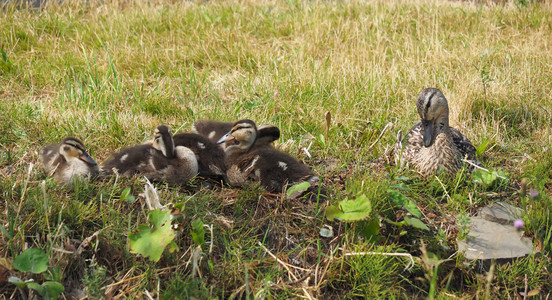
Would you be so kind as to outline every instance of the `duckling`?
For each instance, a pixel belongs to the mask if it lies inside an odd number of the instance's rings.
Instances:
[[[192,126],[192,132],[199,134],[208,138],[214,142],[218,141],[219,139],[232,129],[234,123],[226,122],[222,122],[210,120],[197,120]],[[257,137],[254,147],[258,147],[271,146],[273,142],[280,138],[280,131],[277,126],[262,124],[257,127]],[[225,144],[221,144],[224,149]]]
[[[199,175],[206,177],[224,176],[226,171],[225,162],[225,152],[221,147],[207,137],[193,133],[181,133],[173,136],[174,142],[176,146],[183,146],[188,148],[193,151],[198,162],[199,170]]]
[[[255,147],[258,132],[255,124],[252,120],[245,119],[235,123],[229,132],[218,140],[217,143],[226,143],[226,158],[227,178],[230,184],[234,186],[246,185],[250,182],[260,182],[265,189],[270,192],[281,192],[283,186],[287,184],[295,184],[302,181],[307,181],[312,184],[318,182],[318,177],[314,175],[309,167],[286,154],[278,151],[270,147]]]
[[[83,144],[79,139],[72,137],[67,137],[61,143],[48,145],[41,149],[40,156],[41,163],[44,169],[49,175],[53,175],[54,180],[62,184],[72,185],[71,184],[74,177],[82,177],[93,178],[97,176],[99,172],[98,164],[87,153]]]
[[[444,95],[439,89],[433,88],[426,88],[420,94],[417,100],[417,110],[422,120],[414,125],[410,130],[403,142],[402,131],[399,131],[397,135],[397,142],[395,146],[395,160],[398,165],[411,164],[424,177],[430,176],[440,169],[444,169],[449,174],[453,174],[462,168],[462,159],[475,160],[475,149],[470,140],[456,129],[449,126],[449,112],[448,103]]]
[[[172,135],[169,128],[165,125],[161,125],[156,128],[153,141],[124,149],[112,155],[110,159],[103,163],[102,168],[102,175],[108,175],[113,174],[116,169],[119,174],[129,176],[140,174],[151,180],[164,181],[174,184],[180,184],[185,182],[194,177],[198,172],[198,163],[193,152],[188,148],[181,146],[175,147]]]

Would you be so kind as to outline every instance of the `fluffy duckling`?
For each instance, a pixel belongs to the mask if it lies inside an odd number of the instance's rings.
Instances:
[[[183,146],[188,148],[193,151],[198,162],[199,170],[199,175],[207,177],[224,176],[226,171],[225,162],[225,152],[221,147],[207,137],[193,133],[181,133],[173,136],[174,142],[176,146]]]
[[[211,141],[216,142],[228,132],[232,129],[234,123],[226,122],[222,122],[210,120],[199,120],[193,123],[192,132],[194,132],[210,139]],[[273,142],[280,138],[280,129],[276,126],[263,124],[257,127],[257,138],[254,147],[258,147],[271,146]],[[221,144],[224,149],[225,144]]]
[[[198,163],[193,152],[188,148],[181,146],[175,147],[172,134],[167,126],[161,125],[156,128],[153,141],[148,143],[138,145],[124,149],[117,153],[113,154],[111,158],[102,164],[102,175],[114,174],[115,170],[120,174],[129,176],[140,174],[151,180],[164,181],[174,184],[180,184],[185,182],[194,177],[198,172]]]
[[[263,187],[268,191],[273,192],[280,192],[283,186],[287,184],[291,185],[303,181],[307,181],[313,184],[318,182],[318,177],[313,174],[309,167],[286,154],[278,151],[270,147],[254,147],[257,139],[257,128],[253,121],[245,119],[235,123],[229,132],[218,140],[217,143],[226,143],[226,156],[227,178],[230,184],[234,186],[239,186],[247,184],[250,182],[260,182]]]
[[[41,163],[44,169],[49,175],[53,175],[54,180],[62,184],[66,184],[71,185],[72,181],[74,177],[83,177],[92,178],[98,175],[99,171],[98,165],[87,153],[83,144],[79,139],[72,137],[67,137],[61,143],[48,145],[41,149],[40,156]]]
[[[397,136],[397,142],[395,146],[395,160],[398,165],[411,164],[424,177],[430,176],[440,169],[444,170],[449,174],[455,174],[458,170],[462,168],[462,159],[475,160],[475,148],[467,137],[466,137],[456,129],[449,126],[449,112],[448,103],[444,95],[439,89],[433,88],[426,88],[420,94],[417,100],[417,110],[421,118],[420,122],[414,125],[403,142],[401,130]]]

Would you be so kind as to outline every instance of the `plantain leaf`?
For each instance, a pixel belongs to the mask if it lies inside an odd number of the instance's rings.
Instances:
[[[36,248],[29,248],[16,257],[12,265],[18,270],[22,272],[29,272],[37,274],[46,271],[48,266],[48,258],[46,254],[40,249]]]
[[[416,203],[411,200],[403,194],[400,192],[389,188],[388,193],[390,198],[396,205],[401,207],[405,209],[413,215],[419,218],[422,216],[421,212],[417,206]]]
[[[408,216],[405,216],[404,222],[408,225],[413,226],[413,227],[428,231],[430,230],[420,219],[416,218],[412,218]]]
[[[294,185],[288,188],[286,192],[287,199],[288,198],[293,199],[297,197],[307,190],[310,186],[310,183],[305,181]]]
[[[193,241],[199,246],[203,247],[204,241],[205,231],[203,227],[204,223],[199,219],[195,219],[191,224],[192,226],[191,233]]]
[[[355,200],[350,200],[346,199],[340,202],[339,202],[337,206],[328,206],[326,209],[326,215],[328,220],[332,221],[337,218],[344,221],[357,221],[366,219],[370,216],[371,212],[371,205],[369,200],[364,194],[360,194]]]
[[[158,262],[166,246],[170,244],[174,240],[175,236],[174,232],[171,227],[171,216],[170,211],[162,211],[159,209],[150,211],[149,216],[149,220],[152,226],[140,225],[136,233],[128,235],[131,253],[137,253],[149,258],[150,260]],[[174,250],[172,246],[171,250]]]

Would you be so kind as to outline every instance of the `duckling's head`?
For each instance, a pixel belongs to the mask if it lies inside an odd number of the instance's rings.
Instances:
[[[246,119],[238,121],[234,124],[230,132],[229,132],[218,140],[216,144],[226,143],[226,150],[239,149],[244,151],[248,151],[255,142],[257,135],[257,129],[255,123],[251,120]]]
[[[439,89],[433,88],[425,88],[420,94],[417,100],[417,110],[421,118],[422,124],[424,130],[423,137],[424,146],[428,147],[432,145],[438,133],[449,130],[449,112],[448,103],[444,95]]]
[[[59,150],[60,154],[64,157],[66,161],[71,161],[77,159],[79,159],[92,166],[96,166],[97,164],[89,155],[86,151],[83,144],[79,139],[72,137],[68,137],[63,140]]]
[[[175,158],[175,148],[173,139],[172,134],[169,128],[164,125],[160,125],[155,129],[154,134],[154,141],[153,139],[152,147],[159,151],[161,151],[165,157],[170,158]]]

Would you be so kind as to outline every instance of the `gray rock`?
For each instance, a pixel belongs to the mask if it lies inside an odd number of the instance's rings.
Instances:
[[[521,209],[506,203],[500,202],[496,203],[493,203],[483,208],[479,212],[479,216],[489,221],[496,222],[505,225],[511,225],[515,219],[521,219],[522,211]]]
[[[534,252],[531,240],[525,237],[521,237],[522,231],[515,229],[512,223],[505,225],[485,219],[481,217],[470,218],[469,238],[458,242],[458,249],[460,252],[465,251],[465,257],[469,260],[488,260],[492,259],[501,260],[523,257]]]

